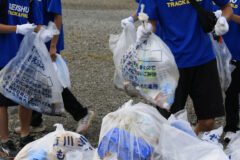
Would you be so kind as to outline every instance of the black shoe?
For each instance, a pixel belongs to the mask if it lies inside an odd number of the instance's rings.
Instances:
[[[28,135],[29,136],[21,137],[20,138],[20,147],[22,148],[29,143],[35,140],[34,139],[32,136]]]
[[[4,153],[9,157],[15,157],[17,155],[17,151],[15,146],[12,140],[8,140],[7,142],[3,143],[1,143],[1,148]]]

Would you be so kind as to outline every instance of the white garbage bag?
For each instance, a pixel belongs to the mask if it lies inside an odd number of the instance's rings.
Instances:
[[[55,62],[53,62],[54,68],[57,74],[59,80],[63,88],[69,88],[71,87],[70,76],[66,61],[63,59],[61,55],[57,54],[57,57]]]
[[[157,149],[161,152],[159,154],[163,156],[159,159],[162,160],[228,160],[228,158],[221,148],[214,144],[212,144],[208,142],[200,140],[198,137],[190,135],[190,134],[185,132],[181,130],[166,124],[163,124],[160,136],[159,137],[159,145]]]
[[[209,36],[211,40],[215,54],[216,54],[217,64],[218,71],[220,80],[220,83],[223,91],[226,91],[229,86],[231,82],[231,72],[233,71],[234,67],[234,66],[230,64],[230,62],[232,58],[231,54],[224,41],[224,40],[220,43],[213,39],[213,38],[212,34],[209,34]]]
[[[179,75],[178,69],[173,55],[167,45],[156,35],[153,33],[149,36],[148,40],[142,43],[137,43],[131,46],[123,57],[121,62],[122,66],[122,74],[125,81],[125,84],[128,89],[132,90],[133,88],[138,90],[139,93],[146,99],[162,108],[169,110],[171,106],[174,101],[174,94],[178,83]]]
[[[57,77],[56,73],[54,69],[53,64],[48,51],[44,42],[40,39],[40,35],[44,29],[42,29],[38,34],[34,33],[30,33],[24,37],[19,50],[16,56],[1,70],[0,75],[0,91],[3,95],[19,104],[23,105],[23,106],[45,114],[54,115],[61,114],[64,110],[62,97],[61,93],[63,89]],[[54,23],[50,23],[46,30],[54,34],[58,32],[58,31]]]
[[[31,158],[34,160],[42,158],[42,160],[68,160],[70,159],[66,159],[66,154],[68,154],[67,158],[72,157],[80,152],[81,152],[82,159],[78,159],[81,160],[87,160],[85,156],[92,157],[88,154],[94,153],[94,149],[85,137],[79,134],[73,132],[67,131],[66,132],[61,124],[57,124],[56,127],[57,125],[56,131],[52,132],[37,140],[28,144],[19,152],[15,158],[15,160],[28,160]]]
[[[223,149],[223,145],[221,144],[220,139],[222,135],[223,131],[223,127],[219,127],[218,129],[215,129],[211,131],[202,133],[199,134],[199,137],[201,140],[209,142],[218,146],[222,149]]]
[[[225,151],[228,156],[229,154],[229,159],[232,160],[239,160],[240,158],[240,148],[239,150],[240,142],[240,132],[237,132],[235,136],[231,140],[227,146],[226,150]]]
[[[126,52],[130,45],[134,44],[136,40],[136,29],[133,23],[128,23],[123,29],[122,33],[119,35],[110,35],[109,43],[109,47],[113,54],[113,58],[115,66],[114,83],[115,86],[119,89],[125,89],[124,86],[124,80],[122,76],[122,73],[121,68],[122,70],[121,64],[121,60],[125,52]]]
[[[116,111],[108,114],[103,118],[100,135],[98,149],[98,158],[102,160],[145,160],[152,160],[159,156],[158,152],[159,151],[155,149],[159,142],[159,137],[161,133],[161,129],[162,123],[168,123],[166,119],[160,115],[154,107],[141,103],[133,105],[131,100],[126,103],[120,108]]]

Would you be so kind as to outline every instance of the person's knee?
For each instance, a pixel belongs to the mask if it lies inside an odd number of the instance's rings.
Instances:
[[[199,120],[194,130],[197,135],[198,135],[199,132],[203,132],[210,131],[214,129],[215,119],[209,119],[205,120]]]
[[[216,119],[209,119],[205,120],[200,120],[199,122],[202,127],[207,131],[209,131],[213,129],[214,128],[215,120]]]

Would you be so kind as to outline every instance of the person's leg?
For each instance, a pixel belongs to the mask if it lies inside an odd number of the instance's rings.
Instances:
[[[33,127],[37,127],[41,125],[43,120],[42,117],[42,113],[37,112],[33,110],[32,112],[31,125]]]
[[[7,107],[5,107],[1,106],[0,109],[0,134],[1,140],[2,142],[6,142],[9,138],[8,127],[8,116]]]
[[[195,112],[197,116],[198,120],[197,124],[194,130],[197,135],[200,132],[211,131],[214,127],[214,122],[216,117],[224,116],[224,111],[222,93],[218,74],[216,62],[216,59],[199,66],[197,66],[194,75],[193,81],[190,92],[190,95],[193,101]]]
[[[173,115],[174,114],[185,108],[185,106],[189,92],[189,88],[191,84],[193,71],[193,68],[180,68],[179,71],[180,77],[178,83],[178,85],[175,91],[175,96],[173,105],[171,107],[170,111]]]
[[[32,110],[24,107],[20,105],[19,104],[19,109],[18,111],[20,123],[21,131],[21,137],[24,137],[29,135],[30,131],[30,125],[32,114]]]
[[[88,109],[83,107],[80,103],[74,96],[68,88],[65,88],[62,93],[62,96],[65,110],[69,113],[71,114],[75,121],[78,121],[83,118],[88,114]]]
[[[240,83],[240,66],[238,66],[232,73],[232,80],[230,85],[226,92],[225,106],[226,114],[226,124],[224,128],[224,132],[235,132],[240,129],[238,128],[239,118],[239,101]]]

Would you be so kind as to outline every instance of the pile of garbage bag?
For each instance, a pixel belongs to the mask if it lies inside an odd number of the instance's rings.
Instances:
[[[69,131],[65,131],[62,125],[58,124],[55,131],[25,146],[18,154],[14,160],[101,160],[231,160],[238,160],[240,155],[239,149],[240,141],[240,134],[238,133],[234,139],[229,144],[224,153],[223,146],[218,142],[224,129],[221,127],[212,131],[201,133],[198,137],[194,132],[192,127],[188,121],[186,109],[170,116],[168,120],[161,116],[155,108],[149,105],[142,103],[132,104],[133,100],[130,100],[117,110],[106,115],[103,119],[99,139],[98,147],[94,149],[85,137],[79,134]]]

